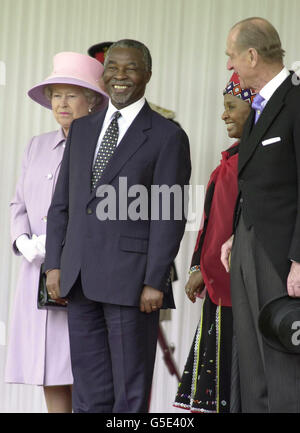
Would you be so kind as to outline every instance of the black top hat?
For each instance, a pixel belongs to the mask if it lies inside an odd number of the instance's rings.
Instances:
[[[88,49],[88,53],[90,56],[95,58],[103,64],[104,64],[104,61],[106,53],[109,48],[113,43],[114,42],[101,42],[103,43],[99,43],[92,46]]]
[[[300,298],[293,298],[286,295],[274,299],[264,305],[259,314],[259,328],[267,344],[279,351],[297,354],[300,354]]]

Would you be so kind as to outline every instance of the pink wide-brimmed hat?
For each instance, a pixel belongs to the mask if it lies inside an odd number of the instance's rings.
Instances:
[[[55,55],[53,59],[53,72],[44,81],[30,89],[28,92],[29,97],[43,106],[52,110],[51,103],[44,93],[46,86],[53,84],[64,84],[80,86],[84,88],[92,90],[102,96],[102,103],[97,105],[97,109],[100,110],[106,106],[108,102],[108,96],[99,86],[99,80],[103,72],[103,65],[97,60],[87,55],[73,52],[62,52]]]

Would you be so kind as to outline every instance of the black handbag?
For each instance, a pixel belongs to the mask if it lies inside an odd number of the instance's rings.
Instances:
[[[65,310],[67,306],[67,303],[65,304],[58,303],[56,300],[51,299],[51,298],[48,293],[46,285],[46,275],[44,271],[43,273],[43,266],[41,266],[40,273],[38,290],[37,301],[37,305],[38,309],[63,309]]]

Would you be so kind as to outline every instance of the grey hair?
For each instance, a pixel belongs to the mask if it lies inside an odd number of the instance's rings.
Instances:
[[[262,18],[256,17],[252,17],[240,21],[232,27],[232,31],[235,28],[239,30],[236,40],[237,47],[242,51],[248,48],[255,48],[258,53],[264,60],[266,62],[270,63],[283,62],[283,58],[285,54],[285,50],[282,49],[281,42],[278,32],[270,22]]]
[[[101,95],[90,89],[80,86],[75,86],[77,87],[81,90],[85,97],[88,103],[88,104],[93,105],[92,110],[93,112],[100,105],[101,105],[103,99],[102,95]],[[50,102],[52,98],[52,93],[54,84],[51,84],[44,87],[44,93],[46,97]]]
[[[126,48],[134,48],[138,50],[142,53],[144,65],[145,65],[145,69],[148,73],[152,71],[152,58],[149,49],[142,43],[138,41],[130,39],[124,39],[116,42],[111,45],[107,51],[105,58],[104,64],[104,68],[106,67],[109,57],[111,50],[112,50],[117,47]]]

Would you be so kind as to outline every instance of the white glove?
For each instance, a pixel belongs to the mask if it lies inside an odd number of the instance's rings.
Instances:
[[[33,238],[31,240],[26,234],[22,234],[24,235],[19,236],[16,241],[16,245],[18,249],[22,254],[28,262],[32,263],[33,261],[38,260],[42,263],[44,258],[44,256],[37,246],[37,236],[33,234]]]
[[[37,248],[39,251],[43,256],[43,258],[45,258],[46,250],[45,251],[46,238],[46,234],[44,234],[37,237],[36,238],[34,234],[33,237],[33,239],[36,239],[36,244]]]

